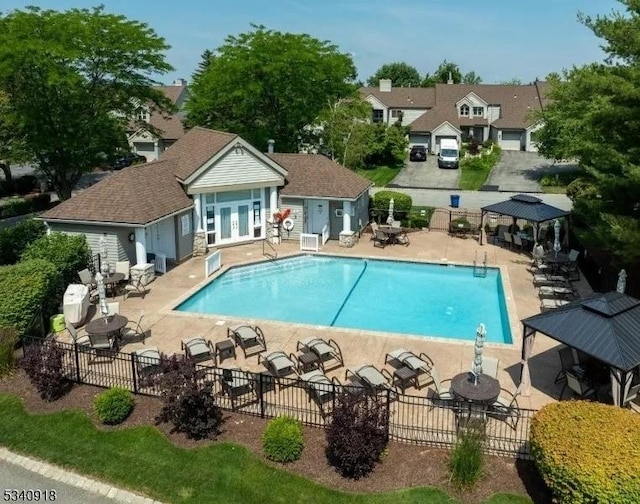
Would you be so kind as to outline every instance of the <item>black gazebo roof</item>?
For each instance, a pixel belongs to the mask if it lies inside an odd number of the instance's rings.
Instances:
[[[547,204],[540,199],[536,197],[524,194],[518,194],[513,196],[508,200],[483,207],[480,209],[484,212],[491,212],[503,215],[508,215],[517,218],[539,223],[566,216],[569,212]]]
[[[640,365],[640,300],[619,292],[611,292],[604,294],[598,293],[570,303],[562,307],[536,315],[522,320],[524,327],[532,329],[584,352],[622,371],[628,371]]]

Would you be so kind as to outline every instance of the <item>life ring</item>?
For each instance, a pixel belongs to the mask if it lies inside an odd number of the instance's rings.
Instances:
[[[294,227],[294,223],[292,219],[288,218],[287,218],[283,220],[282,224],[284,229],[288,231],[291,231]]]

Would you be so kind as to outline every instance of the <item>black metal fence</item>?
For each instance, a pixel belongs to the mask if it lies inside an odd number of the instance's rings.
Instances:
[[[535,411],[521,408],[510,408],[507,415],[494,415],[482,408],[474,408],[463,402],[434,400],[425,394],[419,395],[398,394],[384,389],[381,393],[389,412],[389,436],[393,440],[429,446],[448,448],[454,445],[461,430],[469,419],[481,418],[486,437],[485,450],[490,454],[530,459],[529,433],[531,420]],[[368,389],[356,386],[326,385],[323,394],[316,394],[303,380],[287,378],[275,378],[267,372],[248,372],[238,369],[226,369],[198,364],[199,369],[204,372],[205,379],[213,383],[213,391],[220,407],[226,410],[268,418],[286,414],[297,418],[305,424],[323,428],[339,394],[345,391],[366,394]],[[103,387],[123,387],[137,394],[157,396],[159,392],[146,377],[153,366],[141,366],[135,355],[122,352],[103,352],[94,350],[87,346],[58,342],[64,353],[63,365],[65,374],[72,382]],[[38,344],[44,340],[33,338],[27,344]]]

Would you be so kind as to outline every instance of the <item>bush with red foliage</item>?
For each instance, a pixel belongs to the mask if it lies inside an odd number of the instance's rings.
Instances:
[[[64,352],[60,345],[54,341],[50,340],[39,343],[33,343],[25,346],[21,366],[25,371],[31,382],[36,388],[42,399],[50,402],[62,397],[72,383],[65,376],[63,370],[63,360]]]

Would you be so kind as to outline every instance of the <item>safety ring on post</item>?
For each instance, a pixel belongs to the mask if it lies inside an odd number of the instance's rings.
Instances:
[[[282,224],[284,229],[288,231],[291,231],[294,227],[294,223],[292,219],[288,218],[284,219]]]

